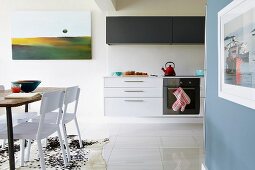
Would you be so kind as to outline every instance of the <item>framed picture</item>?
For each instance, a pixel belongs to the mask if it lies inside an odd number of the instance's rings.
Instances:
[[[255,109],[255,0],[235,0],[227,6],[218,13],[218,93],[219,97],[223,98],[250,108]]]
[[[17,11],[13,13],[12,18],[11,26],[12,56],[13,60],[83,60],[92,58],[91,45],[91,13],[88,11]]]

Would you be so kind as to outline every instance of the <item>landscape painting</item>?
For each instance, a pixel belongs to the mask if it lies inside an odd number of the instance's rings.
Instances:
[[[25,12],[23,11],[14,13],[12,20],[12,58],[15,60],[75,60],[90,59],[92,58],[91,39],[91,17],[90,12],[59,11],[50,12],[38,11],[33,11]]]

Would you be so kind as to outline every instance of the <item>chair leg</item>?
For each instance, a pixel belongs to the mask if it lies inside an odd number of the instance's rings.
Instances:
[[[81,136],[78,124],[78,122],[75,116],[75,120],[74,118],[75,122],[75,124],[78,135],[80,148],[84,147],[83,146],[82,143]]]
[[[46,148],[47,146],[47,138],[45,138],[43,142],[43,147]]]
[[[43,152],[42,148],[43,150],[41,140],[37,140],[38,149],[40,160],[41,169],[44,170],[46,170],[44,156]]]
[[[61,125],[63,134],[64,141],[66,148],[67,156],[69,162],[71,159],[69,147],[68,143],[67,136],[66,128],[64,124]]]
[[[27,151],[25,159],[25,161],[29,161],[30,157],[31,147],[31,139],[28,139],[27,142],[27,150],[26,148]]]
[[[2,148],[5,148],[5,145],[7,140],[5,139],[3,139],[2,142]]]
[[[25,143],[25,139],[20,139],[20,166],[23,167],[24,165],[24,157]]]
[[[67,162],[65,150],[63,145],[62,136],[60,130],[60,128],[58,128],[57,132],[58,134],[60,145],[62,151],[64,163],[65,166],[67,166]]]

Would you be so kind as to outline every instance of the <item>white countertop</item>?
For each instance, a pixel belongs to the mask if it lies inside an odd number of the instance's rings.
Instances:
[[[204,77],[192,75],[184,75],[170,76],[165,76],[159,75],[161,76],[147,76],[149,77],[143,76],[133,76],[135,77],[131,76],[105,76],[105,78],[164,78],[162,79],[167,78],[204,78]]]

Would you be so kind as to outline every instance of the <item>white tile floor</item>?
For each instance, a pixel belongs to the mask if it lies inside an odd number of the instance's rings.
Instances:
[[[110,137],[110,142],[104,147],[103,156],[107,163],[107,170],[200,170],[201,164],[203,160],[203,128],[201,124],[112,124],[108,125]]]

